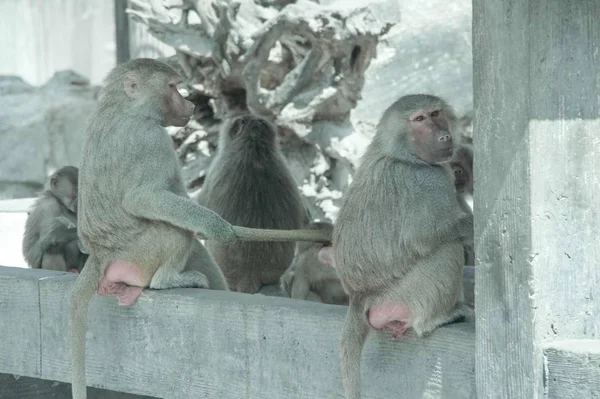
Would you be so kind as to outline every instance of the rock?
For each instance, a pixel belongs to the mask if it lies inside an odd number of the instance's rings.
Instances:
[[[88,118],[95,104],[98,88],[90,86],[88,80],[72,71],[62,71],[57,73],[43,86],[38,88],[28,85],[20,78],[13,76],[0,76],[0,118],[3,122],[0,126],[0,199],[32,197],[41,190],[50,173],[61,166],[68,165],[78,166],[84,130]]]

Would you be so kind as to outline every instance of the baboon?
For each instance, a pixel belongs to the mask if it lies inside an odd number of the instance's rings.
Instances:
[[[447,166],[452,176],[456,191],[456,196],[460,206],[463,211],[468,214],[473,214],[472,204],[473,196],[473,150],[471,145],[463,143],[457,146],[452,159]],[[465,263],[468,265],[474,265],[475,255],[473,245],[465,245]]]
[[[193,113],[194,105],[182,97],[176,88],[182,79],[174,69],[159,61],[141,58],[119,64],[108,74],[85,132],[80,171],[77,226],[81,245],[89,255],[84,267],[77,279],[71,295],[72,369],[72,390],[74,399],[86,398],[85,369],[85,336],[88,305],[94,293],[116,296],[120,305],[133,304],[144,288],[161,289],[188,287],[228,290],[227,283],[218,265],[195,236],[226,243],[236,240],[283,241],[302,239],[329,242],[331,238],[313,231],[263,230],[233,226],[216,213],[197,204],[189,198],[182,180],[180,165],[171,139],[164,130],[165,126],[185,126]]]
[[[237,226],[267,229],[299,229],[305,212],[299,191],[282,154],[276,144],[276,131],[274,126],[262,117],[251,115],[241,115],[225,122],[220,132],[218,151],[208,171],[199,199],[200,204],[214,211],[230,223]],[[221,243],[209,240],[206,246],[224,272],[231,290],[252,294],[258,292],[262,285],[276,284],[292,260],[295,246],[294,242],[245,242]]]
[[[462,303],[463,243],[473,239],[473,216],[464,214],[459,207],[451,181],[440,164],[451,159],[453,152],[453,128],[456,118],[448,103],[435,96],[418,94],[401,97],[385,111],[377,127],[375,136],[368,148],[345,196],[334,227],[333,245],[336,268],[345,290],[349,295],[349,306],[341,337],[341,368],[346,396],[350,399],[360,399],[360,361],[363,345],[371,327],[375,330],[391,329],[393,338],[401,337],[409,327],[420,337],[431,332],[439,326],[463,319],[471,313]]]
[[[192,287],[227,290],[227,284],[219,267],[194,235],[201,232],[206,238],[226,242],[236,240],[232,226],[217,214],[193,202],[189,197],[182,182],[180,165],[171,140],[163,126],[185,126],[193,113],[194,105],[182,97],[176,88],[182,79],[176,71],[166,64],[150,59],[135,59],[116,66],[108,75],[86,129],[81,159],[78,207],[78,232],[90,253],[84,268],[76,280],[71,299],[72,357],[72,387],[74,399],[86,398],[85,369],[85,328],[88,304],[94,293],[116,295],[120,305],[133,304],[144,288],[163,289],[182,287]]]
[[[449,170],[453,176],[458,200],[462,210],[466,213],[472,213],[472,208],[468,201],[472,201],[473,193],[473,150],[471,145],[465,144],[464,143],[456,147],[452,160],[448,164]]]
[[[69,271],[77,273],[81,270],[87,257],[80,252],[77,245],[78,239],[76,226],[77,216],[78,176],[78,168],[71,166],[66,166],[57,170],[51,175],[46,188],[35,202],[29,212],[26,222],[22,245],[22,251],[25,259],[30,267],[61,271]]]
[[[292,264],[280,279],[281,290],[293,299],[316,300],[328,304],[348,304],[348,297],[343,289],[335,268],[335,263],[333,258],[332,247],[317,243],[299,241],[297,244],[296,255]],[[333,232],[333,224],[325,222],[313,222],[307,228],[312,229],[321,229]]]

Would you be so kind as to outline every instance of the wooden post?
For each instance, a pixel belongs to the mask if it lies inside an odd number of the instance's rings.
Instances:
[[[475,123],[475,233],[477,258],[475,283],[476,323],[476,381],[478,398],[542,398],[546,390],[543,348],[554,340],[600,338],[600,0],[569,1],[561,0],[473,0],[473,42]]]
[[[128,0],[114,0],[115,25],[116,33],[116,45],[117,63],[121,63],[127,61],[131,58],[130,53],[129,28],[129,17],[125,11],[128,5]]]

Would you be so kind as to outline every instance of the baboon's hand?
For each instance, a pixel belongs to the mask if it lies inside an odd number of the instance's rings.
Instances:
[[[218,241],[222,243],[230,243],[236,241],[237,238],[232,225],[217,214],[211,211],[203,221],[203,229],[199,233],[203,235],[205,239]]]

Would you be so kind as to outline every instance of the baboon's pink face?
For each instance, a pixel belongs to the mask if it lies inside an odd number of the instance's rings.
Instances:
[[[431,164],[435,164],[448,161],[452,158],[453,152],[453,142],[452,137],[449,131],[449,122],[441,107],[432,107],[418,110],[412,113],[408,118],[410,137],[411,142],[416,155],[424,161]]]
[[[166,82],[161,108],[163,117],[163,126],[173,126],[182,127],[186,125],[193,114],[195,106],[192,102],[185,100],[178,90],[177,88],[178,80],[170,80]]]

